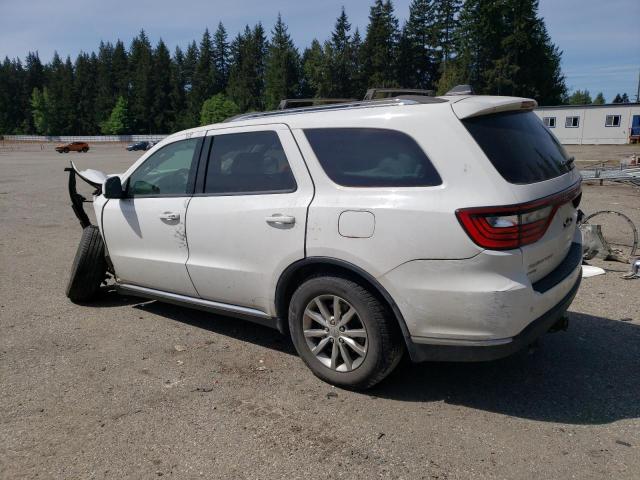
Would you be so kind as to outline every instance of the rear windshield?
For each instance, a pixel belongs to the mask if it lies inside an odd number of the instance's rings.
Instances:
[[[356,187],[404,187],[441,185],[442,180],[424,152],[410,136],[396,130],[368,128],[321,128],[319,129],[305,129],[305,134],[314,152],[326,174],[338,185]]]
[[[515,112],[481,116],[464,119],[462,122],[497,170],[508,182],[516,184],[528,184],[543,181],[560,176],[570,171],[572,167],[571,158],[564,149],[533,112]]]

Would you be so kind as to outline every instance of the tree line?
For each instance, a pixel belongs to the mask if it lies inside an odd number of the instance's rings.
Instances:
[[[606,100],[602,92],[600,92],[592,99],[589,90],[578,90],[571,94],[568,98],[566,103],[574,105],[585,105],[589,104],[600,105],[606,104]],[[631,103],[627,93],[622,93],[624,94],[617,93],[611,103]]]
[[[0,133],[79,134],[166,133],[220,120],[235,113],[273,109],[282,98],[333,97],[361,99],[368,87],[398,87],[432,89],[441,94],[457,84],[472,84],[476,93],[534,97],[542,106],[568,102],[567,90],[560,66],[561,53],[551,40],[538,10],[538,0],[412,0],[407,20],[401,26],[391,0],[376,0],[370,8],[369,22],[364,33],[353,29],[343,7],[327,40],[314,40],[302,52],[294,43],[280,14],[269,36],[261,23],[247,27],[230,40],[223,24],[219,23],[213,34],[206,29],[198,44],[194,40],[184,49],[178,46],[172,53],[161,39],[154,47],[143,29],[127,48],[122,41],[100,43],[97,52],[81,52],[74,61],[68,56],[63,60],[56,52],[49,63],[43,64],[36,51],[29,53],[24,60],[5,58],[0,65]]]

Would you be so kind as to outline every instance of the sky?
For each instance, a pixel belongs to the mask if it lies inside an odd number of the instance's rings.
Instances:
[[[28,51],[38,51],[42,61],[49,61],[56,50],[63,58],[70,54],[73,59],[80,51],[96,51],[100,40],[113,42],[119,37],[127,45],[143,27],[154,44],[161,37],[172,51],[177,44],[184,48],[192,39],[198,41],[206,27],[213,31],[221,20],[232,38],[247,24],[252,25],[260,21],[270,32],[280,11],[296,45],[301,49],[309,45],[313,38],[327,39],[343,5],[354,29],[358,27],[364,33],[372,0],[186,0],[178,1],[154,0],[0,0],[0,59],[6,56],[24,58]],[[594,97],[597,92],[603,92],[607,101],[611,101],[616,93],[626,92],[635,101],[640,66],[640,0],[540,0],[540,15],[544,17],[551,39],[563,52],[562,66],[569,90],[588,89]],[[408,16],[410,0],[394,0],[396,14],[403,23]]]

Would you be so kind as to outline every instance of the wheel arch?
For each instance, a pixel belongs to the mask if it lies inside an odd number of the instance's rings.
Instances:
[[[321,274],[336,274],[357,281],[370,290],[390,311],[394,316],[401,331],[407,347],[411,349],[410,335],[403,316],[399,308],[387,290],[370,274],[361,268],[349,262],[340,259],[329,257],[307,257],[290,265],[283,271],[276,285],[275,298],[275,305],[278,322],[278,328],[285,334],[288,330],[288,310],[290,300],[296,288],[302,280],[311,276]]]

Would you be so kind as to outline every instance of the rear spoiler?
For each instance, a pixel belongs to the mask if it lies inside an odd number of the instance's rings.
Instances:
[[[489,96],[469,96],[451,104],[454,112],[459,119],[510,111],[531,111],[538,106],[536,101],[532,99],[515,97]]]

